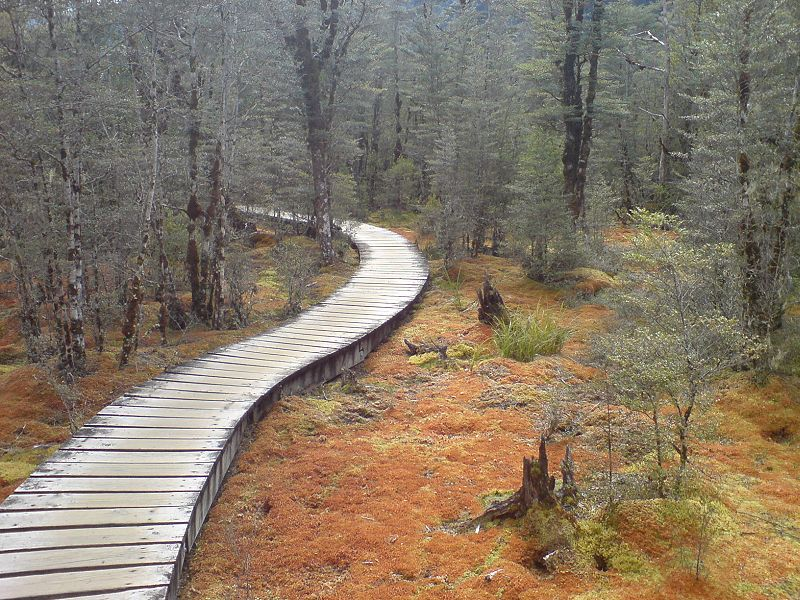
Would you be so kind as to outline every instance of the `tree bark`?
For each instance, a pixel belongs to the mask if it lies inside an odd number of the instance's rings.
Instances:
[[[122,328],[123,341],[119,359],[119,367],[126,366],[138,348],[141,325],[144,288],[145,267],[153,222],[153,217],[158,199],[158,191],[161,169],[161,134],[163,117],[160,112],[156,62],[158,39],[158,31],[153,31],[151,54],[151,71],[148,82],[139,57],[135,38],[127,34],[129,65],[135,82],[140,103],[142,147],[150,150],[149,165],[149,179],[147,187],[139,197],[142,208],[139,233],[139,246],[133,272],[127,284],[127,301]]]
[[[331,124],[324,113],[322,106],[322,93],[320,79],[323,65],[321,57],[314,54],[308,27],[301,25],[295,29],[294,35],[290,38],[299,72],[303,91],[307,136],[307,146],[310,154],[314,192],[314,221],[316,232],[316,237],[321,249],[325,263],[330,264],[333,260],[330,183],[328,150]],[[332,26],[335,35],[335,22]]]
[[[205,296],[201,276],[201,264],[200,247],[198,243],[198,233],[202,234],[201,221],[205,214],[198,200],[198,181],[199,177],[198,160],[198,149],[201,132],[201,118],[199,108],[199,103],[201,80],[198,65],[197,36],[197,28],[196,23],[191,33],[189,59],[190,85],[188,104],[188,168],[189,198],[187,208],[187,213],[189,221],[187,225],[188,239],[186,257],[186,269],[192,296],[192,312],[197,319],[205,320]]]
[[[228,54],[228,47],[232,40],[228,30],[231,15],[223,5],[220,9],[222,32],[222,56],[220,90],[220,118],[211,172],[211,195],[208,213],[217,219],[214,225],[213,253],[211,259],[211,269],[207,300],[206,313],[213,329],[222,329],[225,325],[225,272],[228,204],[225,177],[228,137],[228,108],[231,58]]]
[[[585,218],[585,187],[593,133],[594,115],[594,103],[597,91],[599,58],[601,49],[604,0],[592,0],[588,83],[585,101],[583,97],[582,80],[582,65],[584,60],[579,51],[582,29],[584,24],[585,0],[564,0],[563,5],[566,30],[566,46],[564,62],[562,66],[562,104],[564,108],[563,118],[565,129],[565,141],[562,157],[564,181],[564,194],[574,225],[578,225]]]
[[[163,208],[157,204],[154,213],[153,225],[159,254],[158,261],[159,269],[157,299],[160,303],[159,316],[159,327],[162,345],[166,345],[168,341],[168,333],[169,329],[184,330],[187,325],[186,314],[178,298],[174,275],[167,255],[164,231],[164,219]]]
[[[62,184],[62,192],[67,212],[66,226],[67,232],[67,257],[69,268],[67,280],[66,308],[67,328],[70,347],[65,357],[66,361],[65,367],[69,370],[82,370],[85,364],[84,305],[85,305],[84,278],[84,266],[82,244],[82,212],[81,205],[82,183],[82,164],[79,145],[73,148],[68,129],[65,107],[66,83],[64,79],[55,29],[56,16],[52,0],[45,3],[45,13],[48,29],[48,34],[57,90],[55,102],[60,146],[59,153],[59,168]]]
[[[662,187],[666,185],[669,175],[669,144],[671,100],[671,76],[672,72],[671,47],[671,24],[672,0],[662,0],[661,20],[663,25],[664,61],[662,112],[662,128],[659,143],[659,153],[658,182]]]
[[[340,77],[340,61],[345,56],[350,41],[360,26],[366,10],[366,4],[362,4],[360,15],[340,33],[340,0],[327,0],[320,3],[319,7],[322,17],[320,26],[321,38],[318,43],[312,41],[310,30],[303,21],[298,21],[292,32],[285,35],[286,44],[293,53],[304,99],[303,105],[306,124],[307,144],[311,160],[314,195],[314,217],[317,240],[321,249],[324,263],[331,264],[335,258],[332,239],[333,229],[332,218],[330,140],[338,85]],[[306,6],[306,0],[295,0],[298,6]],[[337,45],[337,38],[341,33],[341,42]]]

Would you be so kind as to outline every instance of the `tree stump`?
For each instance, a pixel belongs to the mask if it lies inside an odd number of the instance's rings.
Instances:
[[[497,289],[492,283],[487,272],[486,272],[482,286],[478,289],[477,294],[479,304],[478,313],[478,318],[480,322],[490,325],[494,325],[498,322],[506,322],[508,319],[508,312],[502,297]]]
[[[523,516],[537,503],[549,507],[558,505],[558,501],[554,493],[555,485],[555,478],[549,474],[549,463],[547,455],[545,438],[543,436],[540,440],[538,459],[524,457],[523,462],[523,476],[521,488],[508,499],[494,503],[488,507],[484,513],[470,522],[470,528],[492,521],[510,518],[519,518]]]
[[[573,508],[577,504],[578,498],[578,490],[574,475],[574,462],[569,444],[565,451],[565,455],[561,463],[562,483],[562,487],[560,491],[560,500],[562,505],[566,508]]]

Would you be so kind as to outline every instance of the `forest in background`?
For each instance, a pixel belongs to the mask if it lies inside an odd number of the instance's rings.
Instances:
[[[764,383],[772,373],[800,375],[800,338],[796,321],[797,232],[800,131],[800,5],[790,0],[518,0],[512,1],[230,0],[223,2],[3,2],[0,11],[0,200],[4,234],[2,250],[16,285],[15,313],[28,362],[55,368],[66,386],[92,372],[86,355],[111,352],[121,367],[134,362],[150,302],[158,306],[155,324],[165,345],[191,327],[221,330],[245,327],[256,274],[245,246],[253,233],[248,207],[306,215],[323,264],[340,262],[345,246],[336,238],[333,220],[351,218],[416,229],[428,256],[451,286],[463,259],[487,255],[513,260],[534,281],[558,287],[579,268],[616,281],[604,300],[617,311],[616,326],[593,342],[591,361],[607,372],[602,393],[648,419],[652,454],[642,469],[656,498],[688,494],[695,420],[715,399],[714,384],[735,370]],[[529,335],[529,316],[507,317],[508,336]],[[307,246],[275,254],[281,262],[295,265]]]
[[[241,221],[238,210],[255,205],[309,214],[326,263],[336,258],[331,241],[331,215],[364,218],[376,211],[417,213],[449,268],[460,255],[486,253],[518,256],[534,279],[543,280],[582,262],[603,267],[602,233],[610,224],[628,221],[636,208],[674,215],[689,225],[691,243],[732,262],[724,275],[746,329],[767,343],[780,326],[790,291],[798,136],[798,8],[794,2],[629,1],[389,2],[319,2],[132,3],[8,2],[2,6],[2,191],[6,256],[14,266],[28,356],[35,361],[57,355],[64,368],[81,370],[88,342],[102,349],[105,328],[120,327],[125,337],[119,361],[125,365],[137,346],[142,298],[150,293],[162,303],[161,330],[184,327],[190,318],[220,329],[242,322],[243,269],[227,251]],[[178,299],[186,289],[192,294],[189,304]]]

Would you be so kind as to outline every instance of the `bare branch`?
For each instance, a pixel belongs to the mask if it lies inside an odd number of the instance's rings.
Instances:
[[[659,72],[665,72],[665,69],[658,67],[644,64],[638,61],[625,52],[621,48],[616,48],[617,52],[624,58],[627,63],[641,70],[651,70]]]

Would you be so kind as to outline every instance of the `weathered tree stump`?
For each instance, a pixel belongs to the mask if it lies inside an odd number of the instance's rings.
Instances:
[[[512,518],[519,518],[523,516],[537,503],[546,506],[555,506],[559,503],[554,493],[555,487],[555,478],[549,474],[549,465],[545,440],[543,436],[540,440],[538,459],[524,457],[523,462],[523,476],[521,488],[508,499],[494,503],[481,515],[470,522],[470,528],[493,521]]]
[[[490,325],[494,325],[498,322],[506,322],[509,317],[503,298],[497,289],[492,283],[487,272],[485,275],[482,286],[478,289],[477,294],[479,304],[478,311],[478,318],[480,322]]]
[[[577,504],[578,498],[578,490],[574,475],[574,462],[570,446],[566,446],[565,455],[561,463],[562,485],[560,492],[560,503],[566,508],[572,508]]]

